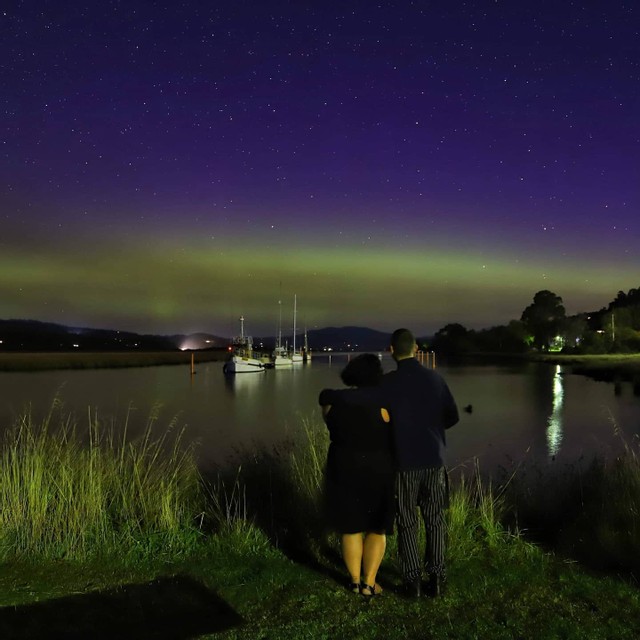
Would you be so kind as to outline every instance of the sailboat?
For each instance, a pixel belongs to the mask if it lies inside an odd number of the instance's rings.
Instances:
[[[244,317],[240,316],[240,336],[234,337],[231,346],[232,352],[229,360],[223,366],[223,372],[227,374],[257,372],[261,372],[265,370],[265,366],[263,362],[253,356],[253,342],[252,337],[244,335]]]
[[[312,357],[311,352],[308,345],[307,331],[305,326],[304,335],[303,358],[304,363],[309,362],[310,362]]]
[[[272,360],[275,367],[278,368],[292,365],[292,359],[288,356],[286,348],[282,344],[282,317],[281,300],[278,301],[279,307],[279,319],[277,343],[272,356]]]
[[[303,355],[296,351],[296,331],[297,303],[297,295],[294,294],[294,304],[293,327],[293,343],[291,355],[291,359],[293,364],[299,364],[303,363]]]

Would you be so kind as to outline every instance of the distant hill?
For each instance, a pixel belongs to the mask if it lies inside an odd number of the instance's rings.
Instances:
[[[321,351],[325,349],[331,349],[335,351],[383,351],[388,348],[391,334],[363,327],[347,326],[349,327],[330,327],[322,329],[308,331],[308,338],[309,346],[312,351]]]
[[[201,349],[227,346],[228,339],[206,334],[163,336],[113,330],[71,327],[32,320],[0,320],[0,351],[63,351],[72,350],[95,351],[121,351],[129,350],[152,351],[172,351],[178,349]]]
[[[71,327],[63,325],[32,320],[0,320],[0,351],[65,351],[69,350],[102,351],[138,350],[143,351],[170,351],[178,349],[199,350],[213,348],[226,348],[231,339],[206,333],[196,333],[185,335],[172,335],[168,336],[145,334],[114,330]],[[383,351],[388,348],[390,333],[383,332],[363,327],[347,326],[308,330],[308,341],[310,349],[317,352],[327,349],[334,351]],[[253,339],[257,347],[261,344],[269,351],[275,343],[275,337]],[[303,346],[303,336],[299,333],[296,337],[296,346]],[[283,340],[291,346],[293,336],[283,336]]]

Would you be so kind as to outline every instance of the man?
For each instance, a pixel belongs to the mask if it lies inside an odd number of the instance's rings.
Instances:
[[[388,395],[392,420],[398,471],[396,484],[397,500],[398,552],[406,590],[409,595],[419,598],[426,590],[426,595],[434,597],[442,593],[446,581],[445,562],[446,531],[445,510],[448,505],[448,478],[444,465],[445,431],[459,421],[458,409],[446,382],[438,373],[421,365],[415,358],[417,347],[413,334],[407,329],[397,329],[391,337],[391,352],[398,369],[384,376],[383,383]],[[422,584],[422,566],[417,542],[418,524],[417,507],[421,511],[426,531],[425,569],[429,577],[425,591]]]

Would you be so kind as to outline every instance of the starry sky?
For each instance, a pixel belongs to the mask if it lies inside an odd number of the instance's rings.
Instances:
[[[640,282],[640,9],[634,1],[351,1],[267,0],[201,1],[105,0],[98,2],[4,1],[0,14],[0,318],[29,318],[72,325],[166,334],[205,331],[228,337],[237,332],[240,314],[253,335],[275,335],[280,301],[290,327],[294,293],[298,297],[298,327],[360,325],[386,331],[405,325],[424,336],[453,321],[478,329],[517,319],[539,289],[549,289],[562,297],[568,313],[596,310]]]

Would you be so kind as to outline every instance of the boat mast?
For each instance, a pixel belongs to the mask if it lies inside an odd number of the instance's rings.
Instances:
[[[293,327],[293,352],[295,355],[296,351],[296,325],[297,303],[297,296],[298,295],[294,294],[294,304]]]
[[[279,317],[278,332],[277,349],[279,350],[281,349],[282,331],[282,306],[281,308],[282,303],[281,298],[278,302],[279,306]]]

